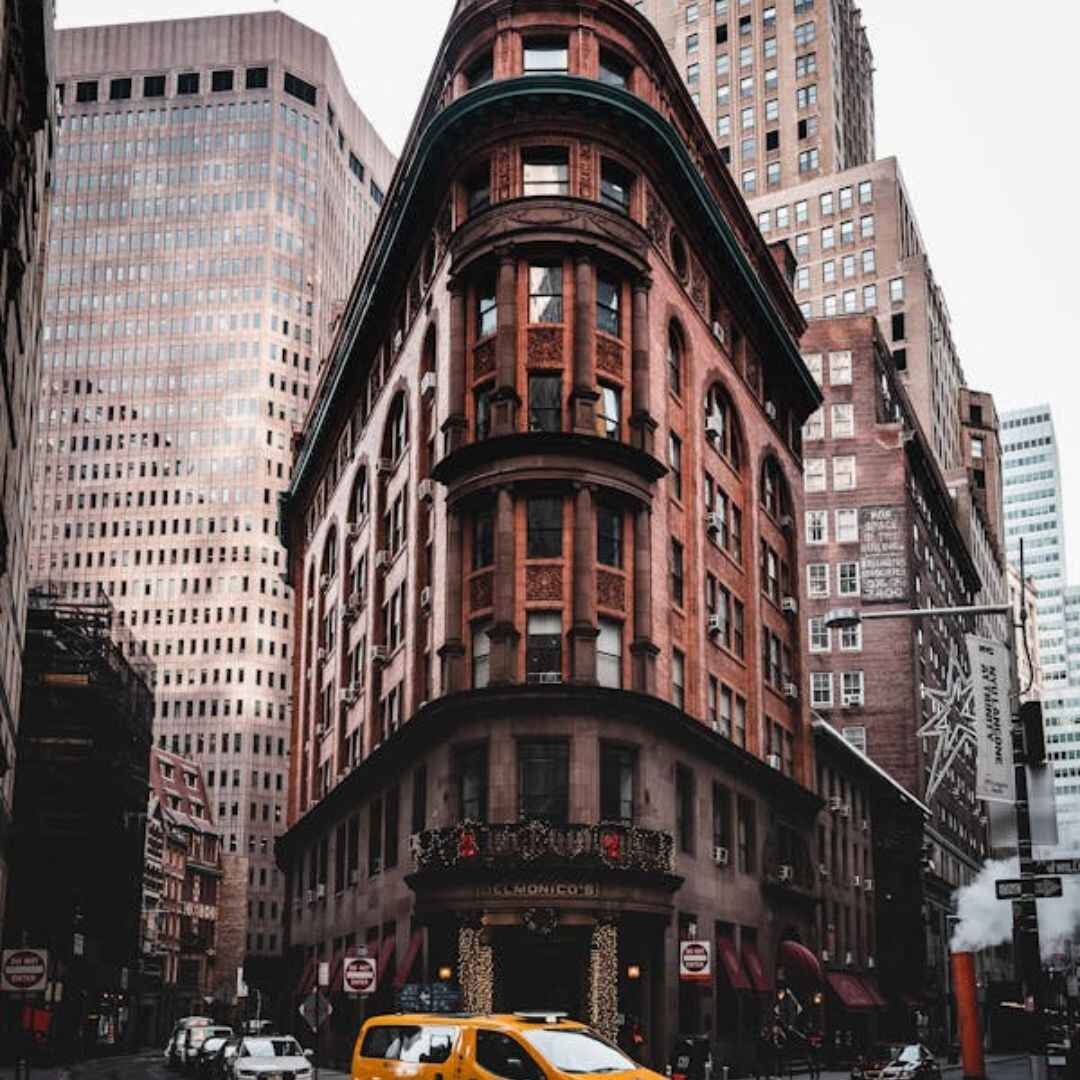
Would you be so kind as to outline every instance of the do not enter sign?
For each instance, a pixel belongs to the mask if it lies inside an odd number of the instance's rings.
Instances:
[[[46,949],[4,949],[0,961],[0,990],[16,992],[32,992],[46,989],[48,974],[48,954]]]
[[[365,995],[374,993],[377,983],[377,960],[373,957],[346,957],[343,964],[343,979],[345,993]]]
[[[679,942],[679,976],[681,981],[698,982],[708,982],[711,978],[711,941],[687,940]]]

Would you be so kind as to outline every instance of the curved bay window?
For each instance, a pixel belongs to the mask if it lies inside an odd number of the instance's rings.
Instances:
[[[475,439],[480,440],[488,438],[491,433],[491,397],[494,391],[494,383],[489,383],[474,392],[474,415]]]
[[[705,434],[709,442],[734,470],[739,471],[742,463],[741,438],[734,408],[727,394],[719,384],[714,384],[707,393],[705,404]]]
[[[596,326],[598,330],[616,337],[621,337],[620,303],[621,297],[620,283],[613,277],[600,273],[597,277],[596,296]]]
[[[560,611],[534,611],[527,614],[526,657],[526,682],[538,684],[557,683],[562,682],[562,616]]]
[[[563,319],[563,274],[561,264],[535,264],[529,266],[529,323],[561,323]]]
[[[623,516],[620,509],[600,503],[596,508],[596,561],[602,565],[623,568]]]
[[[630,203],[634,174],[620,164],[604,157],[601,161],[600,200],[603,205],[624,214],[630,214]]]
[[[523,195],[527,197],[570,195],[569,164],[569,153],[566,147],[537,147],[525,151],[522,159],[523,165],[522,184]]]
[[[530,559],[559,558],[562,554],[563,524],[563,500],[561,496],[539,496],[526,499],[526,557]]]
[[[529,430],[535,432],[557,432],[562,430],[562,377],[558,374],[546,374],[542,375],[530,375],[528,382],[528,412]]]
[[[770,456],[763,461],[761,472],[760,487],[760,504],[781,525],[789,525],[791,521],[791,502],[785,478],[778,462],[774,457]]]
[[[685,348],[682,333],[676,322],[672,321],[668,328],[667,357],[668,383],[669,390],[677,396],[681,395],[683,378],[683,371]]]
[[[488,632],[490,628],[490,623],[474,626],[472,633],[472,684],[474,688],[482,688],[488,686],[490,681],[490,640]]]
[[[522,821],[539,820],[554,824],[566,824],[569,813],[569,743],[562,739],[531,739],[518,742],[519,817]]]
[[[601,384],[599,388],[600,398],[600,409],[598,419],[599,434],[609,439],[618,441],[621,436],[621,390],[617,387],[605,384]]]
[[[486,568],[494,565],[494,508],[488,507],[476,512],[473,521],[472,548],[472,569],[477,570]]]
[[[479,277],[476,284],[476,335],[477,339],[483,338],[495,333],[497,326],[497,291],[495,270],[490,269]]]
[[[471,170],[464,181],[467,215],[472,216],[487,208],[490,204],[491,174],[491,168],[490,161],[485,161]]]

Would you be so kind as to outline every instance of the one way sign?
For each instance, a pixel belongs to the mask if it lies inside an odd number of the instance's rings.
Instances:
[[[1045,876],[1024,879],[1003,879],[995,882],[997,900],[1018,900],[1038,898],[1058,898],[1063,896],[1063,882],[1061,877]]]

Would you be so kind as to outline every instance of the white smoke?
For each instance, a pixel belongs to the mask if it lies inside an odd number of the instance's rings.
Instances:
[[[1011,941],[1013,927],[1012,902],[996,899],[995,882],[1002,879],[1015,879],[1019,877],[1018,859],[1014,858],[986,862],[973,882],[955,891],[959,921],[950,944],[951,951],[975,951]],[[1044,959],[1062,950],[1066,939],[1075,938],[1080,922],[1080,876],[1064,876],[1064,896],[1037,901],[1041,953]]]

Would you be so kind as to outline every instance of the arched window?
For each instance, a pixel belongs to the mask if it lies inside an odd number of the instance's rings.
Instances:
[[[735,411],[730,399],[720,384],[713,384],[706,395],[705,408],[705,434],[709,442],[729,463],[736,471],[741,468],[741,438]]]
[[[369,505],[367,470],[362,466],[356,471],[350,502],[350,522],[355,523],[360,523],[367,517]]]
[[[762,464],[760,495],[760,501],[763,508],[778,521],[791,516],[791,503],[786,481],[778,462],[774,457],[768,456]]]
[[[669,389],[677,395],[681,395],[683,376],[683,360],[685,351],[682,334],[677,324],[673,320],[669,326],[667,355],[668,377]]]
[[[387,458],[392,462],[397,462],[408,445],[408,416],[407,405],[404,392],[399,392],[395,397],[391,405],[383,437],[382,452],[382,457]]]
[[[327,585],[336,577],[338,562],[338,539],[336,527],[331,527],[324,545],[320,570],[320,585]]]

